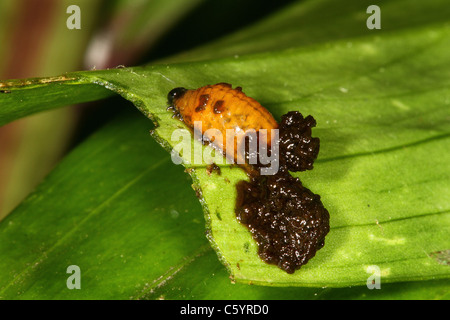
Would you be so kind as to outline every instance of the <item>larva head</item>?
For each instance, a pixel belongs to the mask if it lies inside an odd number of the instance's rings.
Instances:
[[[173,89],[168,93],[168,104],[173,107],[174,105],[175,100],[176,100],[183,96],[187,90],[188,89],[186,89],[182,87],[178,87]]]

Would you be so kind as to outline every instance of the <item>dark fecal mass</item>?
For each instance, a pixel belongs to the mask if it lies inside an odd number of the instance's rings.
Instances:
[[[280,123],[280,141],[279,150],[281,155],[280,162],[282,166],[291,171],[302,171],[312,169],[314,160],[316,159],[319,151],[320,142],[319,138],[312,138],[311,133],[311,128],[316,126],[316,120],[311,116],[304,118],[299,112],[290,112],[283,116]]]
[[[316,195],[302,185],[299,179],[284,172],[273,176],[255,176],[250,182],[242,181],[238,184],[237,218],[242,223],[247,226],[258,244],[258,253],[262,260],[275,265],[288,273],[292,273],[303,265],[314,256],[317,250],[323,247],[325,237],[329,230],[329,213],[323,206],[319,195]]]
[[[250,182],[242,181],[237,185],[238,197],[236,205],[236,215],[239,221],[248,227],[258,245],[258,252],[261,259],[268,263],[276,265],[288,273],[292,273],[306,263],[315,255],[317,250],[323,247],[325,237],[329,231],[329,213],[324,207],[319,196],[304,187],[299,179],[291,176],[289,171],[301,171],[311,169],[319,151],[319,138],[311,138],[311,127],[315,127],[315,120],[310,116],[305,118],[298,112],[290,112],[283,116],[279,127],[280,149],[280,170],[274,175],[251,175]]]

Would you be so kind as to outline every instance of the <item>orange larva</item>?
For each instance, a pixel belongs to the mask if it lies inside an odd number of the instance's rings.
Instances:
[[[255,100],[245,95],[239,87],[233,89],[230,84],[221,83],[214,85],[208,85],[195,90],[188,90],[184,88],[176,88],[169,92],[168,98],[171,109],[175,111],[175,115],[193,130],[197,132],[196,122],[201,122],[202,139],[210,142],[221,150],[228,158],[232,158],[245,169],[250,177],[250,181],[243,180],[236,184],[237,196],[235,211],[237,219],[248,228],[258,245],[258,254],[263,261],[277,266],[288,273],[293,273],[315,256],[317,250],[323,247],[325,237],[329,231],[329,213],[324,207],[319,196],[304,187],[299,179],[291,176],[290,171],[302,171],[311,169],[319,151],[319,139],[311,137],[311,128],[317,124],[312,116],[303,117],[300,112],[292,111],[281,117],[279,125],[268,111]],[[261,144],[262,138],[269,148],[271,144],[271,129],[279,129],[278,141],[279,149],[273,143],[271,152],[280,157],[280,166],[276,173],[266,177],[250,164],[237,161],[244,159],[236,154],[236,145],[243,142],[243,137],[231,140],[226,140],[229,129],[237,133],[253,130],[259,133],[257,138]],[[208,134],[209,129],[217,129],[225,139],[220,139]],[[206,167],[209,175],[215,170],[220,174],[220,168],[214,165]],[[267,137],[261,134],[263,129],[267,129]]]
[[[219,83],[214,85],[209,85],[193,90],[182,88],[176,88],[170,91],[168,95],[169,108],[175,111],[175,116],[181,120],[188,126],[193,129],[195,121],[201,121],[202,127],[202,133],[204,136],[206,130],[213,128],[219,130],[223,137],[222,141],[215,140],[211,139],[214,145],[220,148],[227,156],[232,157],[236,161],[237,140],[235,143],[234,154],[226,151],[226,129],[233,129],[237,134],[246,132],[250,130],[257,132],[262,129],[267,129],[267,143],[269,148],[271,143],[270,135],[271,129],[278,129],[278,124],[269,111],[254,99],[244,94],[239,86],[233,89],[231,85],[226,83]]]

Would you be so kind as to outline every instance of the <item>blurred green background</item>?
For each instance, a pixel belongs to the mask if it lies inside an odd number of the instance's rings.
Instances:
[[[262,2],[253,0],[239,1],[235,0],[219,1],[193,0],[133,0],[129,1],[117,0],[112,1],[92,0],[1,0],[0,5],[0,79],[13,79],[57,75],[72,71],[111,68],[121,65],[130,66],[146,63],[182,52],[221,37],[253,23],[292,2],[287,0]],[[73,106],[34,115],[14,122],[0,128],[0,220],[16,207],[68,151],[111,117],[116,111],[109,106],[106,115],[101,102],[85,106]],[[65,26],[70,14],[65,11],[69,5],[78,5],[81,11],[81,30],[70,30]],[[125,103],[116,98],[118,104]]]

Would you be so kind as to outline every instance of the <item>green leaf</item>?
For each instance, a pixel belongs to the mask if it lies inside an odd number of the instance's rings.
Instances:
[[[348,0],[339,2],[327,0],[310,0],[308,1],[296,1],[285,8],[253,25],[213,42],[185,52],[164,59],[165,62],[193,61],[197,60],[214,59],[230,56],[281,50],[299,46],[316,45],[343,39],[350,39],[365,36],[382,35],[393,31],[406,30],[448,21],[449,10],[445,6],[443,0],[430,0],[425,4],[419,0],[374,1],[370,0]],[[377,3],[381,10],[381,29],[371,30],[366,27],[366,21],[369,16],[366,12],[367,8]],[[436,10],[439,6],[443,10]],[[351,41],[347,44],[351,45]]]
[[[295,299],[327,299],[331,298],[374,299],[380,298],[409,299],[446,299],[448,282],[436,281],[415,283],[381,284],[381,290],[368,290],[365,286],[339,289],[321,288],[280,288],[253,286],[230,282],[229,275],[204,237],[204,221],[201,208],[190,185],[190,178],[168,160],[166,152],[148,137],[149,122],[135,112],[126,112],[97,132],[67,157],[20,207],[1,224],[0,251],[3,257],[0,261],[0,298],[5,299]],[[75,264],[81,268],[81,290],[70,290],[66,288],[67,267]]]
[[[183,265],[186,256],[194,256],[209,248],[204,235],[204,225],[199,204],[190,185],[188,176],[184,175],[180,167],[173,166],[164,150],[148,137],[149,122],[143,116],[136,116],[136,112],[124,115],[93,136],[66,159],[39,187],[36,191],[2,222],[0,237],[0,252],[2,252],[0,280],[0,297],[7,299],[13,298],[30,299],[61,299],[130,298],[140,293],[151,281],[155,281],[174,266]],[[68,290],[66,286],[66,268],[71,265],[78,265],[81,270],[81,290]]]
[[[92,101],[112,96],[113,92],[107,90],[103,87],[92,84],[83,84],[76,80],[77,77],[65,76],[46,78],[38,78],[22,80],[15,80],[5,81],[0,83],[0,126],[17,119],[36,113],[71,104],[75,104]]]
[[[9,99],[12,106],[24,97],[33,97],[59,105],[74,98],[75,88],[89,92],[93,83],[119,93],[159,124],[152,135],[169,150],[178,142],[170,140],[173,130],[184,126],[165,111],[167,91],[178,86],[195,88],[208,83],[227,82],[242,86],[247,94],[257,99],[278,118],[287,111],[296,110],[315,116],[318,125],[313,134],[321,138],[321,153],[313,171],[299,174],[306,186],[320,195],[331,216],[331,230],[325,245],[312,260],[293,275],[287,275],[274,266],[263,264],[256,253],[256,247],[248,231],[236,221],[234,213],[235,182],[246,177],[239,169],[221,166],[222,176],[208,175],[202,166],[190,169],[196,188],[200,188],[211,243],[235,280],[247,283],[283,286],[331,286],[365,285],[370,265],[380,266],[382,283],[415,280],[449,278],[449,267],[442,263],[442,252],[449,249],[449,208],[446,196],[449,192],[449,134],[450,74],[448,57],[450,32],[448,25],[438,24],[370,37],[349,39],[301,48],[198,62],[68,74],[66,78],[46,86],[41,78],[31,86],[8,86],[9,94],[0,94],[0,99]],[[86,244],[86,252],[80,249],[77,259],[81,259],[92,278],[89,287],[98,287],[107,282],[112,295],[122,294],[128,297],[158,298],[157,293],[165,297],[179,283],[186,284],[193,273],[200,280],[202,270],[191,269],[206,260],[205,270],[216,270],[206,241],[189,220],[182,221],[181,227],[167,222],[170,199],[166,196],[165,213],[141,224],[154,227],[151,232],[159,243],[141,265],[135,260],[145,245],[131,255],[134,269],[121,273],[117,282],[112,281],[118,273],[119,249],[125,250],[133,242],[142,243],[146,238],[144,233],[133,228],[127,233],[126,213],[137,215],[137,203],[131,194],[145,202],[140,181],[147,174],[153,174],[158,183],[172,181],[176,174],[169,173],[172,167],[168,155],[163,153],[147,162],[148,167],[138,165],[126,179],[113,181],[124,173],[110,175],[106,184],[118,183],[107,192],[87,181],[86,192],[79,185],[96,167],[89,168],[90,157],[84,164],[85,176],[70,167],[84,159],[78,158],[48,179],[64,175],[76,184],[67,190],[82,198],[71,199],[70,206],[82,206],[68,217],[78,214],[83,228],[77,229],[77,220],[66,226],[67,233],[54,234],[55,214],[40,213],[34,227],[26,226],[33,236],[29,244],[36,255],[24,254],[26,245],[0,268],[11,272],[2,281],[1,297],[13,296],[17,291],[32,295],[46,290],[38,279],[58,263],[60,270],[70,263],[70,254],[84,239],[76,232],[85,228],[95,231],[99,225],[105,226],[107,238]],[[29,224],[24,217],[36,207],[50,213],[55,199],[64,199],[64,194],[43,196],[47,189],[58,192],[47,179],[47,184],[19,208],[0,228],[5,229],[17,220]],[[66,292],[64,271],[59,271],[60,277],[48,294],[53,297]],[[11,234],[21,234],[16,228],[13,233],[3,233],[1,252],[15,252]],[[90,260],[94,257],[101,258],[100,265],[115,261],[102,279]],[[153,199],[158,202],[171,189],[158,186]],[[177,247],[189,241],[176,237],[181,229],[192,238],[186,238],[196,245]],[[100,199],[99,204],[82,209],[85,198]],[[167,161],[167,166],[151,168],[158,160]],[[107,134],[119,138],[122,131],[113,129]],[[31,102],[22,112],[38,111]],[[108,296],[108,291],[103,288],[92,294]],[[21,245],[27,243],[27,232],[22,231]],[[90,97],[107,95],[102,88]],[[104,141],[91,145],[89,152],[102,145]],[[130,154],[128,158],[136,161],[140,155]],[[183,199],[173,201],[189,206]],[[108,251],[109,243],[115,246],[114,251]],[[176,245],[164,241],[173,238]],[[109,216],[102,220],[99,212]],[[222,273],[218,281],[226,281]],[[150,260],[155,264],[148,270]]]

